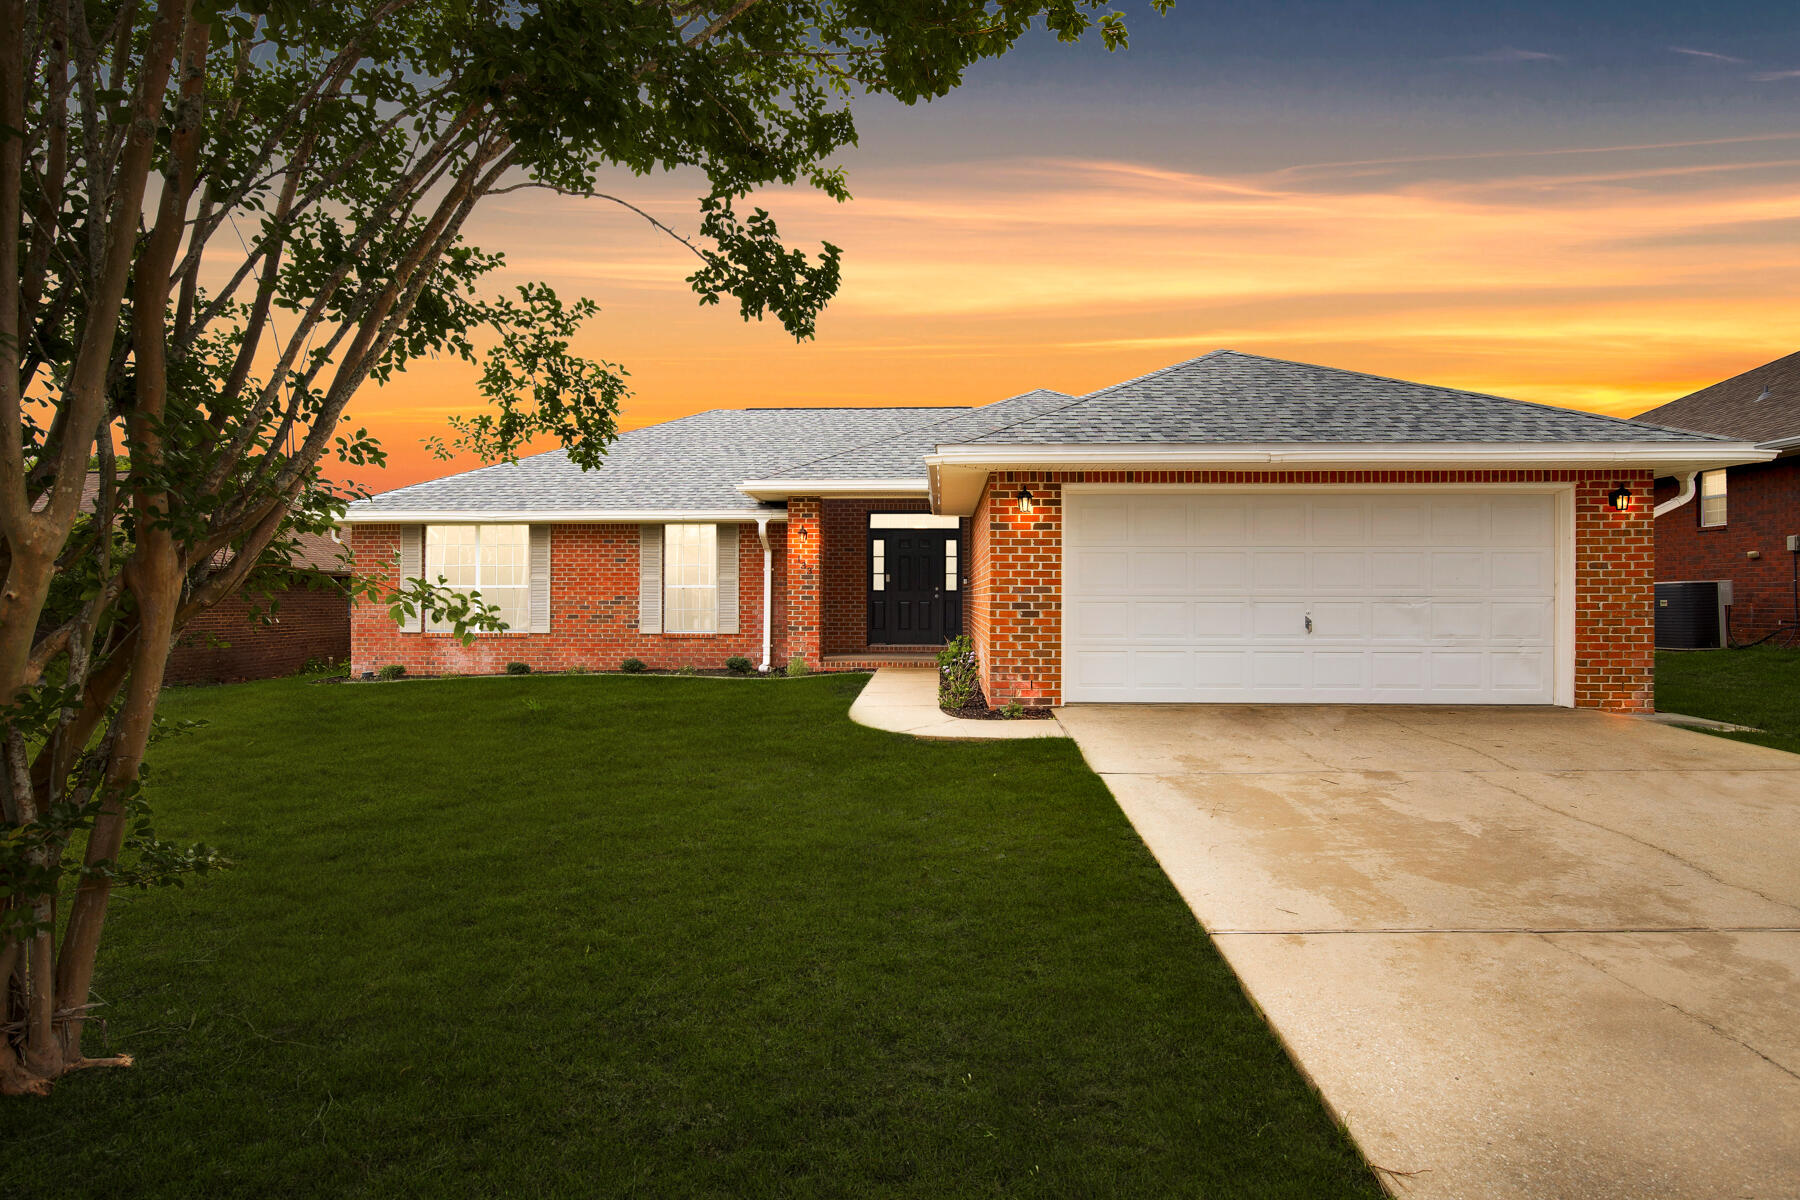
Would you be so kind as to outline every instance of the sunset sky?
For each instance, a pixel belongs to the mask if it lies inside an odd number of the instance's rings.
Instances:
[[[866,105],[860,147],[844,157],[855,199],[842,206],[799,190],[761,196],[792,243],[844,247],[845,283],[811,343],[795,344],[775,323],[744,325],[732,307],[700,308],[684,282],[687,251],[605,203],[518,193],[492,201],[471,227],[472,241],[508,253],[507,281],[541,278],[602,305],[580,348],[631,371],[627,429],[711,408],[762,405],[979,404],[1040,386],[1078,393],[1222,346],[1627,416],[1800,347],[1800,24],[1791,5],[1326,3],[1204,4],[1183,0],[1163,19],[1131,0],[1132,49],[1115,54],[1034,37],[1006,59],[975,69],[963,90],[931,106]],[[426,457],[419,440],[475,406],[470,367],[433,362],[359,396],[349,412],[390,450],[390,469],[361,480],[378,491],[455,469]],[[679,229],[695,226],[695,178],[620,179],[620,193]]]

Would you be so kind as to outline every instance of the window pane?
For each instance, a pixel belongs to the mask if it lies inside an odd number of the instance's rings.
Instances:
[[[496,607],[510,631],[529,627],[528,547],[529,533],[526,525],[450,525],[425,528],[425,576],[434,583],[441,578],[447,588],[465,595],[478,596],[482,602]],[[451,621],[431,621],[427,627],[434,631],[451,631],[455,627]]]
[[[716,526],[704,525],[665,525],[664,568],[664,630],[673,633],[713,632],[716,627]]]
[[[1700,479],[1700,521],[1703,526],[1719,526],[1727,523],[1727,473],[1723,470],[1702,472]]]

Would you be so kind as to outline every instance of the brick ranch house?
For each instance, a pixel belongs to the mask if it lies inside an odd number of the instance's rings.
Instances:
[[[1731,580],[1734,586],[1728,633],[1738,644],[1755,640],[1800,622],[1800,558],[1787,550],[1787,538],[1800,534],[1800,356],[1797,352],[1643,413],[1637,419],[1751,442],[1776,456],[1769,460],[1662,478],[1658,480],[1657,577],[1659,581]]]
[[[422,575],[479,592],[505,611],[511,630],[465,646],[441,631],[396,625],[379,604],[354,609],[352,671],[399,663],[412,672],[493,672],[516,660],[538,669],[613,669],[628,655],[653,666],[717,667],[734,654],[777,668],[793,656],[821,669],[910,662],[962,630],[973,636],[988,702],[1307,702],[1549,704],[1638,712],[1652,707],[1653,479],[1771,458],[1744,441],[1222,350],[1078,398],[1040,390],[977,408],[718,410],[623,434],[600,469],[583,474],[558,451],[402,488],[353,505],[346,517],[357,571],[391,582]]]
[[[214,683],[275,678],[296,673],[310,662],[344,662],[350,655],[350,603],[347,586],[351,571],[349,547],[328,535],[305,533],[293,535],[298,544],[293,563],[322,573],[317,586],[278,589],[269,595],[236,593],[200,615],[181,632],[170,656],[164,679],[171,683]]]

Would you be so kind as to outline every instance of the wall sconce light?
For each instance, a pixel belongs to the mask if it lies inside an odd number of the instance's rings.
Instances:
[[[1607,496],[1609,506],[1616,511],[1628,511],[1633,505],[1633,495],[1629,488],[1623,485],[1618,485]]]
[[[1021,488],[1018,497],[1017,507],[1019,512],[1028,514],[1034,511],[1034,497],[1028,488]]]

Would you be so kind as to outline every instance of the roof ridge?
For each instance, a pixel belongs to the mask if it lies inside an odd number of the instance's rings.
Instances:
[[[1235,354],[1239,352],[1223,348],[1218,348],[1204,354],[1172,364],[1073,398],[1070,404],[1051,409],[998,426],[981,435],[985,438],[1026,421],[1050,416],[1064,411],[1088,400],[1127,385],[1150,379],[1188,365],[1210,359],[1223,354]]]
[[[1421,387],[1477,398],[1499,401],[1559,414],[1572,414],[1616,423],[1663,429],[1673,432],[1692,433],[1697,431],[1661,426],[1631,418],[1616,417],[1606,414],[1468,389],[1404,379],[1375,373],[1231,350],[1217,352],[1229,353],[1243,358],[1318,370],[1411,387]],[[1709,434],[1704,436],[1718,440],[1732,440]]]
[[[947,416],[938,420],[888,434],[870,441],[835,449],[827,453],[783,467],[784,472],[796,470],[861,450],[868,449],[896,439],[925,431],[947,422],[990,406],[1017,400],[1041,391],[1051,391],[1056,394],[1053,389],[1036,388],[984,405],[964,406],[958,409],[955,416]]]

